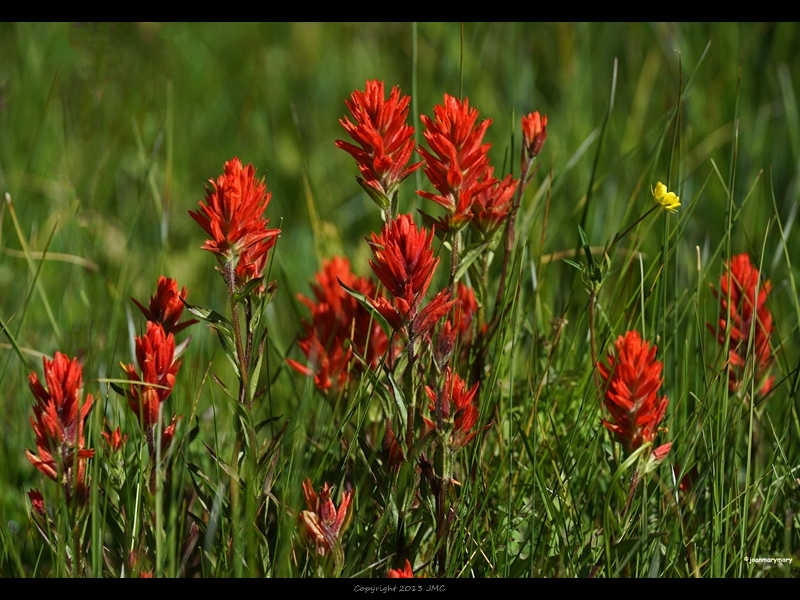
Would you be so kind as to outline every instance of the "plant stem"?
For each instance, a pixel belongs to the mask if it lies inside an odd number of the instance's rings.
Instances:
[[[235,300],[235,265],[233,260],[228,260],[225,264],[225,278],[228,289],[229,298],[231,306],[232,319],[237,355],[239,362],[240,379],[239,402],[247,405],[248,409],[252,410],[252,402],[249,396],[249,386],[248,365],[242,341],[238,306]]]

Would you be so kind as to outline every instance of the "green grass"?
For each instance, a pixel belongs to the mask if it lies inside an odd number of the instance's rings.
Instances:
[[[371,276],[366,237],[381,228],[380,212],[356,183],[357,167],[333,142],[347,136],[338,121],[348,111],[343,101],[372,78],[414,93],[414,109],[429,116],[444,93],[465,95],[493,123],[487,133],[496,174],[519,173],[520,116],[537,109],[550,120],[537,174],[521,202],[506,294],[509,304],[489,352],[490,369],[481,389],[479,426],[492,425],[456,456],[449,553],[443,573],[453,577],[774,577],[797,576],[800,556],[800,422],[798,408],[800,301],[796,284],[800,250],[795,232],[800,185],[799,30],[795,24],[464,24],[425,24],[282,24],[1,24],[0,34],[0,190],[13,200],[0,208],[0,377],[3,418],[0,448],[0,577],[132,574],[125,557],[134,549],[159,576],[330,576],[331,564],[318,563],[298,523],[305,478],[334,485],[337,506],[344,488],[356,490],[343,540],[343,576],[383,577],[404,551],[423,575],[437,576],[434,494],[423,483],[406,529],[398,535],[395,510],[412,478],[410,465],[394,482],[380,454],[386,419],[394,415],[386,374],[362,378],[338,398],[326,398],[284,361],[303,357],[295,344],[309,310],[298,301],[325,257],[346,255],[359,275]],[[144,322],[128,298],[148,299],[162,273],[189,287],[189,301],[230,315],[226,289],[211,255],[199,248],[207,236],[188,215],[204,197],[204,184],[234,155],[255,166],[273,195],[266,215],[282,232],[269,266],[279,291],[265,313],[269,335],[255,412],[262,443],[277,439],[257,528],[246,526],[253,515],[247,488],[230,483],[238,461],[236,405],[213,379],[236,391],[236,377],[212,329],[198,324],[164,413],[184,415],[155,497],[146,494],[146,443],[127,404],[105,380],[123,378],[118,362],[133,362],[133,335],[143,334]],[[97,402],[87,423],[87,446],[93,448],[85,572],[76,574],[65,557],[67,540],[47,546],[32,521],[27,491],[42,490],[59,532],[69,532],[69,516],[57,488],[28,462],[23,450],[35,448],[28,375],[57,351],[81,358],[85,388]],[[635,328],[658,347],[669,404],[658,441],[674,444],[665,462],[640,481],[627,511],[623,511],[634,466],[600,421],[606,417],[592,364],[589,292],[580,272],[563,259],[585,264],[579,225],[602,268],[593,314],[597,356],[602,358],[625,331]],[[773,286],[767,303],[774,319],[775,387],[762,399],[751,367],[745,389],[753,403],[728,390],[725,350],[705,324],[719,320],[718,290],[725,260],[746,252]],[[659,180],[680,195],[682,207],[675,216],[660,210],[635,225],[612,249],[611,242],[653,206],[650,189]],[[103,422],[129,433],[123,472],[113,470],[101,450]],[[420,171],[400,189],[400,212],[443,212],[412,192],[432,188]],[[446,287],[450,252],[434,243],[442,261],[431,291]],[[673,467],[696,473],[690,492],[679,491]],[[746,557],[793,557],[792,567],[744,561]],[[490,298],[495,298],[502,244],[490,271]]]

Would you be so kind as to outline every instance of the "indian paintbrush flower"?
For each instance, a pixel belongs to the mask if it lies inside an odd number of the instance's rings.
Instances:
[[[326,481],[318,496],[314,490],[310,477],[303,482],[303,489],[308,509],[301,512],[300,519],[308,535],[314,541],[318,554],[323,555],[332,550],[341,543],[341,535],[346,524],[348,515],[348,508],[352,499],[352,491],[343,491],[341,505],[337,510],[330,496],[331,489]]]
[[[472,217],[471,210],[474,195],[493,184],[486,176],[489,163],[488,152],[491,144],[483,142],[483,137],[491,122],[489,118],[476,125],[479,110],[470,107],[468,99],[460,100],[445,93],[443,105],[434,106],[434,120],[422,114],[420,118],[425,126],[424,136],[431,150],[420,147],[418,151],[426,161],[425,172],[431,183],[439,193],[435,194],[419,190],[417,194],[442,206],[450,213],[449,224],[451,228],[457,230],[467,224]]]
[[[666,185],[659,181],[652,190],[654,201],[668,211],[668,212],[675,213],[681,205],[679,197],[673,192],[669,192]]]
[[[215,254],[222,265],[233,260],[239,285],[263,274],[267,253],[274,245],[281,230],[268,228],[269,221],[263,214],[271,198],[264,181],[255,179],[255,169],[251,163],[244,168],[240,160],[236,157],[225,163],[224,172],[216,181],[211,180],[206,195],[206,203],[199,202],[200,210],[188,212],[209,236],[202,248]]]
[[[71,360],[65,355],[57,351],[53,360],[43,359],[46,389],[34,372],[29,375],[29,386],[37,401],[34,410],[35,419],[30,419],[36,438],[37,454],[25,450],[27,458],[41,472],[56,481],[62,476],[69,498],[75,489],[84,498],[86,490],[85,461],[94,456],[94,449],[85,449],[84,430],[85,421],[93,403],[91,394],[82,399],[82,367],[76,358]]]
[[[449,365],[446,370],[444,387],[437,391],[426,385],[426,392],[430,401],[429,410],[436,422],[423,417],[425,424],[431,429],[437,429],[439,422],[443,422],[452,418],[453,424],[449,444],[452,449],[458,449],[467,445],[477,434],[479,430],[472,431],[479,418],[479,411],[474,401],[479,385],[478,381],[469,389],[467,383],[451,370]],[[441,414],[437,414],[438,406],[441,406]]]
[[[165,334],[164,328],[159,324],[148,321],[146,335],[135,337],[136,356],[141,375],[137,372],[136,365],[120,363],[129,380],[135,382],[126,393],[129,406],[145,427],[153,427],[158,422],[160,406],[172,392],[176,375],[181,365],[182,360],[174,360],[175,343],[173,334]]]
[[[404,569],[390,569],[387,576],[389,578],[414,578],[412,567],[408,559],[406,559]]]
[[[720,278],[719,292],[711,288],[720,303],[719,331],[718,342],[724,346],[726,331],[730,325],[729,368],[729,388],[731,392],[738,390],[743,383],[745,366],[749,356],[754,357],[756,382],[762,395],[768,393],[772,388],[774,377],[768,375],[774,358],[770,342],[770,338],[773,328],[773,318],[766,304],[771,288],[771,281],[762,281],[758,268],[753,265],[748,254],[744,253],[734,256],[726,266],[726,271]],[[726,321],[730,311],[730,322]]]
[[[343,288],[343,284],[369,298],[375,297],[376,289],[373,281],[354,275],[346,258],[335,257],[329,261],[324,261],[322,270],[316,275],[312,288],[316,300],[298,294],[298,299],[311,310],[311,321],[302,321],[306,332],[298,341],[298,345],[310,363],[308,367],[292,359],[287,359],[288,364],[304,375],[314,376],[315,384],[321,391],[327,391],[334,383],[339,390],[355,373],[360,371],[360,362],[354,360],[354,349],[370,368],[376,368],[388,347],[388,339],[378,323],[363,306]]]
[[[524,160],[530,161],[540,153],[547,136],[546,130],[547,122],[547,116],[541,116],[539,112],[534,112],[522,117],[522,126],[524,143],[523,152]]]
[[[440,259],[434,257],[432,242],[434,233],[424,228],[417,228],[410,215],[404,214],[385,224],[380,235],[371,234],[371,238],[368,242],[374,253],[374,260],[369,261],[372,269],[394,299],[394,306],[384,298],[373,299],[373,305],[396,330],[405,330],[406,337],[418,338],[429,332],[454,303],[447,291],[443,290],[420,311],[419,309]]]
[[[160,276],[157,285],[156,294],[150,298],[148,307],[144,306],[135,299],[131,299],[141,311],[148,321],[161,324],[167,334],[176,334],[191,325],[198,322],[195,318],[179,323],[184,307],[182,300],[186,300],[187,292],[185,285],[179,293],[176,280]]]
[[[602,421],[603,425],[617,437],[627,451],[631,452],[637,449],[644,443],[653,442],[658,432],[658,426],[664,417],[668,402],[667,396],[658,397],[658,391],[662,384],[663,363],[655,358],[657,347],[643,340],[637,331],[628,331],[625,336],[619,336],[615,344],[616,356],[609,351],[608,364],[598,361],[598,369],[605,383],[604,403],[612,419]],[[663,459],[672,444],[664,444],[653,451],[654,458],[658,460]]]
[[[421,166],[421,162],[407,166],[414,148],[414,128],[406,122],[409,110],[410,96],[401,96],[399,87],[392,88],[389,98],[385,99],[384,83],[378,80],[366,81],[365,91],[354,91],[345,102],[355,120],[353,124],[346,115],[340,122],[357,146],[341,140],[336,140],[336,145],[354,157],[363,178],[356,178],[359,184],[382,209],[389,208],[391,199],[400,183]]]

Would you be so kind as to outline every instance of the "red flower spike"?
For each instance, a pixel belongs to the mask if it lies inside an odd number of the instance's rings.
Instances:
[[[732,393],[740,388],[743,382],[745,366],[748,356],[755,356],[757,382],[762,382],[759,390],[762,395],[770,392],[775,377],[766,377],[772,365],[774,357],[770,343],[770,336],[774,328],[772,316],[766,304],[771,287],[770,281],[759,282],[761,276],[758,269],[752,264],[749,255],[745,253],[732,257],[726,268],[726,272],[720,277],[720,289],[718,293],[712,286],[712,291],[720,302],[719,334],[718,341],[724,346],[728,312],[728,299],[730,295],[730,340],[729,363],[729,388]]]
[[[160,275],[158,282],[156,294],[150,298],[148,307],[146,308],[134,298],[130,298],[141,311],[148,320],[162,325],[166,333],[176,334],[189,326],[199,321],[195,319],[191,319],[179,324],[178,322],[184,309],[184,305],[181,299],[186,300],[187,290],[185,286],[178,293],[177,281]]]
[[[457,301],[452,299],[448,290],[442,290],[427,304],[411,322],[410,331],[412,337],[419,338],[426,336]]]
[[[485,238],[490,236],[497,230],[507,217],[512,205],[512,200],[519,182],[510,175],[506,176],[502,181],[492,177],[493,168],[489,167],[485,178],[491,184],[474,195],[471,209],[472,213],[471,225]]]
[[[372,268],[378,278],[394,298],[399,318],[391,318],[381,310],[381,305],[378,301],[374,304],[390,322],[413,320],[420,304],[424,297],[439,261],[434,255],[432,245],[434,233],[424,228],[418,228],[409,214],[402,214],[384,226],[380,235],[371,234],[371,238],[368,242],[374,252],[374,260],[369,261]]]
[[[29,374],[29,386],[37,401],[31,422],[36,438],[38,456],[27,450],[25,455],[35,467],[53,480],[58,480],[59,469],[70,480],[75,467],[75,453],[77,450],[77,473],[74,479],[80,489],[84,486],[85,459],[94,457],[94,449],[84,449],[84,436],[83,431],[86,418],[93,402],[92,396],[87,394],[85,401],[81,401],[82,389],[82,367],[77,359],[70,360],[66,355],[56,351],[53,361],[43,358],[44,373],[47,389],[43,386],[35,373]]]
[[[388,573],[387,578],[414,578],[412,567],[408,559],[406,559],[405,566],[403,569],[391,569]]]
[[[418,194],[439,204],[451,213],[450,224],[457,229],[464,226],[472,217],[470,212],[473,196],[492,184],[484,178],[488,167],[488,151],[491,145],[482,143],[483,137],[492,120],[487,119],[476,125],[478,110],[469,106],[468,98],[462,101],[445,93],[443,105],[434,106],[434,120],[422,114],[421,119],[426,128],[424,136],[431,151],[421,147],[417,150],[427,162],[424,171],[439,194],[434,194],[418,190]]]
[[[129,406],[136,416],[140,417],[145,427],[152,427],[158,422],[160,404],[164,402],[171,393],[175,382],[176,375],[183,360],[174,360],[175,345],[173,333],[166,335],[162,326],[148,321],[146,334],[135,338],[137,362],[141,371],[141,377],[133,364],[120,364],[130,381],[153,384],[161,387],[153,387],[146,385],[132,385],[127,394]]]
[[[338,511],[330,497],[330,487],[326,482],[318,495],[314,492],[310,477],[303,482],[303,489],[308,509],[301,512],[301,520],[308,534],[314,541],[319,554],[324,555],[333,548],[336,543],[340,543],[340,537],[346,520],[348,507],[352,499],[352,491],[345,491],[342,495],[342,501]]]
[[[658,399],[657,393],[663,382],[662,375],[663,363],[655,358],[657,348],[642,339],[637,331],[630,331],[615,341],[616,357],[609,351],[608,365],[598,362],[598,369],[606,385],[604,402],[611,415],[611,421],[602,421],[604,426],[615,435],[627,451],[634,451],[645,442],[652,442],[656,436],[659,424],[664,417],[668,402],[666,395]],[[669,449],[669,444],[657,448],[657,459],[663,459]]]
[[[267,193],[265,181],[255,179],[255,169],[251,163],[244,167],[239,159],[235,157],[224,165],[224,173],[215,181],[211,180],[205,199],[207,203],[199,202],[200,210],[188,212],[210,237],[201,248],[216,254],[221,261],[230,260],[248,251],[240,276],[247,273],[256,273],[260,276],[259,266],[263,269],[262,259],[275,242],[280,230],[267,228],[269,220],[264,218],[263,214],[271,198],[271,193]]]
[[[298,294],[298,299],[311,309],[311,321],[303,321],[305,335],[299,339],[298,345],[310,363],[310,367],[288,358],[287,363],[305,376],[315,376],[315,384],[321,391],[327,391],[335,384],[339,390],[348,382],[348,372],[351,377],[360,371],[361,363],[354,359],[353,350],[357,352],[371,368],[376,368],[388,347],[388,338],[367,310],[341,286],[340,282],[370,298],[376,296],[375,285],[367,279],[354,275],[346,258],[337,257],[329,261],[324,261],[322,270],[316,276],[312,288],[316,301]]]
[[[522,117],[522,126],[524,141],[525,156],[528,160],[532,160],[540,153],[546,138],[547,115],[541,116],[537,111]]]
[[[414,128],[406,123],[409,110],[410,96],[400,96],[400,89],[394,85],[388,99],[385,99],[384,84],[381,80],[367,81],[364,93],[356,89],[345,103],[356,121],[352,123],[346,115],[339,122],[358,146],[340,140],[336,140],[336,146],[353,155],[363,178],[357,178],[360,185],[384,208],[388,207],[392,196],[400,183],[421,166],[422,162],[407,166],[414,148]]]
[[[473,402],[480,382],[475,383],[472,388],[467,389],[467,384],[457,374],[453,374],[451,368],[447,366],[444,387],[438,392],[442,408],[442,420],[449,419],[452,413],[454,420],[450,441],[451,448],[457,449],[464,447],[477,435],[478,431],[471,431],[479,419],[479,411]],[[437,392],[426,385],[426,392],[430,400],[429,410],[432,415],[436,416]],[[424,423],[431,429],[436,429],[436,424],[423,416]],[[454,413],[451,405],[455,404]]]

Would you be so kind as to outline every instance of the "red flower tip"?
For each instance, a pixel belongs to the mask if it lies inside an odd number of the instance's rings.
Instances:
[[[301,512],[301,520],[307,533],[314,541],[319,554],[323,555],[341,542],[340,536],[346,523],[348,507],[352,499],[352,491],[345,491],[342,495],[342,501],[338,512],[330,496],[330,487],[326,482],[318,495],[314,492],[310,477],[303,482],[303,489],[308,509]]]
[[[770,343],[770,337],[774,328],[772,315],[766,305],[767,299],[771,289],[771,281],[762,281],[760,272],[752,263],[748,254],[744,253],[732,257],[720,279],[720,290],[711,289],[720,302],[719,335],[718,340],[721,345],[725,345],[725,333],[728,328],[727,317],[730,312],[729,388],[731,392],[737,391],[742,385],[745,378],[745,370],[749,359],[755,365],[754,374],[760,386],[759,390],[762,395],[770,392],[775,378],[768,375],[774,360],[774,356]],[[730,297],[730,311],[728,303]],[[713,332],[713,327],[708,326]]]
[[[436,420],[435,422],[423,417],[424,422],[431,429],[436,429],[436,422],[443,422],[453,417],[453,427],[450,439],[451,448],[456,449],[464,447],[476,436],[479,431],[471,431],[479,419],[479,411],[474,401],[480,382],[475,383],[472,388],[467,389],[467,384],[448,366],[446,370],[445,383],[444,387],[437,392],[426,385],[426,392],[430,400],[429,410]]]
[[[426,128],[424,136],[431,151],[421,147],[417,149],[426,161],[425,173],[439,194],[417,191],[419,195],[438,203],[451,213],[452,226],[458,228],[466,224],[471,218],[470,209],[474,195],[489,185],[487,181],[479,182],[484,178],[488,164],[488,151],[491,145],[482,143],[484,135],[492,120],[487,119],[476,125],[478,111],[474,107],[470,108],[468,99],[460,100],[445,93],[443,105],[434,106],[434,120],[422,114],[421,119]]]
[[[537,156],[540,152],[546,139],[547,116],[541,116],[537,111],[522,117],[522,125],[524,141],[524,150],[527,160],[531,160]]]
[[[130,408],[142,420],[144,427],[152,427],[158,422],[160,404],[164,402],[171,393],[174,386],[176,376],[182,361],[174,361],[175,345],[173,333],[165,334],[164,328],[159,324],[148,321],[146,335],[135,337],[136,355],[141,375],[137,371],[133,364],[121,365],[130,381],[136,382],[126,394]],[[137,382],[159,386],[141,385]]]
[[[354,157],[363,178],[358,181],[382,208],[388,208],[392,196],[401,182],[421,166],[422,162],[407,166],[414,148],[414,128],[406,123],[410,100],[410,96],[401,96],[399,87],[392,88],[389,98],[385,99],[384,84],[381,80],[367,81],[365,91],[354,91],[345,102],[355,120],[354,124],[345,116],[339,122],[358,146],[338,139],[336,145]]]
[[[102,433],[111,454],[119,452],[124,445],[128,438],[128,433],[122,436],[120,427],[118,425],[117,429],[112,432],[103,431]]]
[[[215,181],[211,180],[205,199],[207,203],[199,202],[200,210],[188,212],[210,237],[201,248],[216,254],[221,261],[237,259],[237,275],[240,283],[262,275],[267,253],[275,243],[280,229],[268,229],[269,220],[262,216],[271,198],[271,193],[267,193],[265,181],[255,179],[255,169],[251,163],[244,168],[240,160],[235,157],[224,165],[224,173]]]
[[[414,578],[412,567],[408,559],[406,559],[404,569],[393,569],[389,570],[387,577],[390,578]]]
[[[82,401],[82,367],[77,359],[70,360],[66,355],[56,351],[53,361],[43,358],[46,389],[34,372],[29,375],[30,388],[37,401],[34,407],[34,418],[31,422],[36,438],[38,456],[27,450],[25,455],[35,467],[53,480],[58,480],[59,470],[69,479],[74,478],[79,489],[84,485],[85,459],[94,457],[94,449],[84,449],[84,423],[94,400],[90,394]],[[78,455],[77,473],[75,473],[75,451]]]
[[[511,209],[513,197],[519,182],[510,175],[506,176],[502,181],[492,177],[493,169],[489,167],[486,174],[485,179],[489,184],[474,195],[471,206],[472,218],[470,223],[485,239],[495,233],[507,217]]]
[[[42,516],[46,515],[45,503],[42,494],[37,490],[30,490],[28,494],[31,504],[32,510]]]
[[[198,322],[196,319],[191,319],[179,324],[180,318],[184,308],[182,300],[186,300],[187,292],[185,285],[179,293],[176,280],[160,276],[157,285],[156,294],[149,299],[149,307],[145,307],[135,299],[131,299],[141,311],[148,320],[162,325],[166,333],[176,334],[188,326]]]
[[[616,357],[610,352],[608,356],[608,366],[599,361],[598,369],[606,385],[604,404],[611,414],[611,421],[603,421],[603,425],[612,432],[628,451],[636,450],[645,442],[652,442],[658,431],[658,426],[665,414],[668,402],[666,395],[658,399],[657,393],[663,382],[662,377],[663,363],[655,359],[657,347],[650,347],[649,343],[643,340],[637,331],[628,331],[624,337],[620,336],[615,343]],[[669,448],[669,444],[659,448],[665,455]]]

